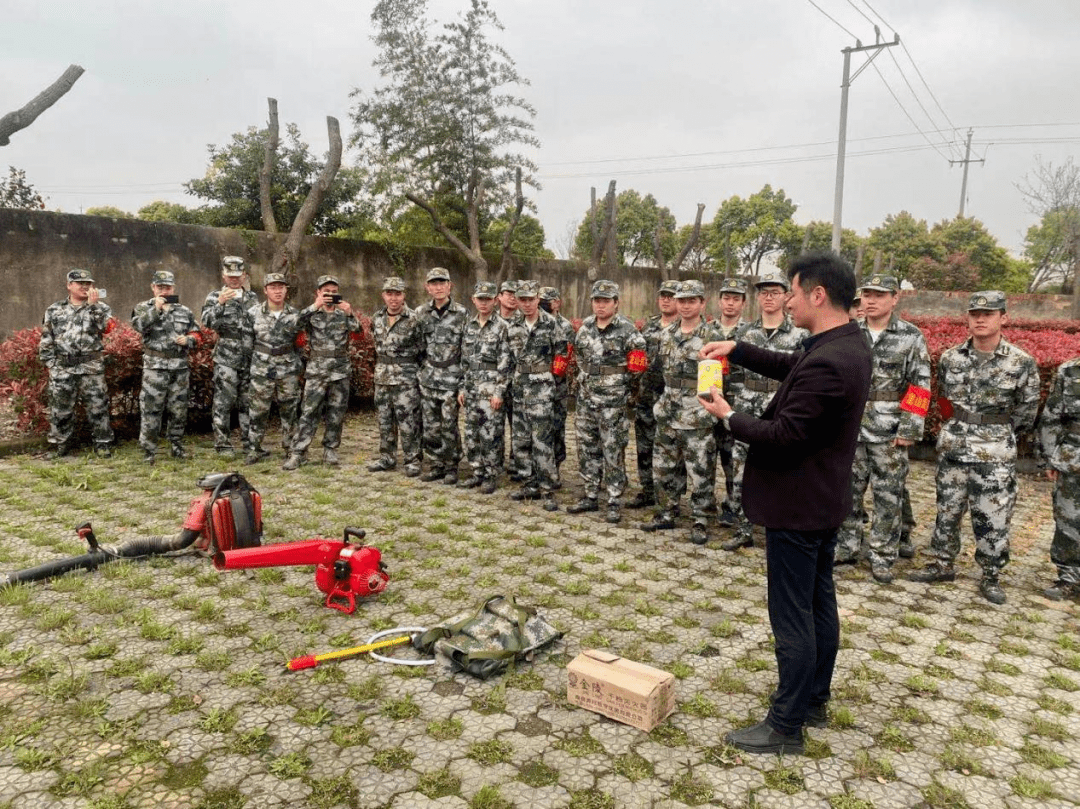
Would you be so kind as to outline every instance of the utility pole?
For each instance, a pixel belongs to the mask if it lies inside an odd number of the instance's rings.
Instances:
[[[971,141],[974,130],[969,128],[967,135],[965,157],[963,161],[954,161],[950,160],[950,165],[957,163],[963,163],[963,175],[959,211],[958,217],[963,219],[965,211],[966,192],[968,177],[968,165],[973,162],[984,163],[986,159],[970,160]]]
[[[834,252],[840,252],[846,139],[848,95],[850,85],[872,62],[885,48],[899,44],[899,34],[895,33],[894,42],[882,42],[880,28],[875,26],[876,43],[872,45],[863,45],[858,39],[855,46],[841,50],[844,56],[837,161],[832,240],[831,247]],[[850,75],[851,54],[864,51],[873,51],[854,75]]]

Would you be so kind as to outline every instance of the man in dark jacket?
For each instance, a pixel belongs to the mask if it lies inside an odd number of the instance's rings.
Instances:
[[[749,445],[744,475],[744,510],[751,522],[766,525],[769,612],[780,678],[767,719],[756,725],[727,734],[727,741],[743,750],[764,753],[803,753],[802,725],[824,726],[839,637],[839,623],[832,572],[836,532],[852,507],[851,474],[858,433],[871,379],[871,354],[857,324],[848,319],[857,281],[849,265],[831,252],[800,255],[788,271],[793,287],[786,306],[796,325],[811,331],[800,352],[780,353],[729,340],[704,346],[702,357],[729,356],[731,361],[782,383],[760,419],[734,411],[714,387],[705,408],[724,421],[736,439]]]

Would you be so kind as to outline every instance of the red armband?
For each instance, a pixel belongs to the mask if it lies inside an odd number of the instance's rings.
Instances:
[[[900,403],[900,409],[914,414],[921,417],[925,417],[928,412],[930,404],[930,391],[926,389],[910,384]]]
[[[197,331],[192,331],[194,332],[189,332],[187,336],[193,339],[193,347],[197,347],[201,345],[203,341],[201,333]]]
[[[633,373],[639,373],[645,371],[648,366],[647,356],[645,350],[633,350],[627,353],[627,370]]]
[[[952,418],[954,413],[953,406],[950,400],[940,395],[937,399],[938,408],[944,421]]]
[[[722,375],[728,375],[730,372],[730,364],[729,360],[727,356],[723,356],[718,360],[721,364],[721,369]]]
[[[299,332],[294,341],[294,345],[299,349],[303,349],[307,343],[307,336],[306,332]]]
[[[103,331],[103,335],[108,335],[118,327],[118,322],[115,317],[110,317],[107,321]]]
[[[552,367],[551,371],[554,376],[559,377],[563,377],[567,372],[569,365],[569,360],[567,356],[561,355],[556,355],[552,363]]]

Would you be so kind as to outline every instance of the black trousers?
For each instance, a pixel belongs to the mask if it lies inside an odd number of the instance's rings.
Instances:
[[[779,677],[778,693],[767,719],[775,730],[788,734],[800,733],[810,707],[824,704],[829,700],[832,675],[839,646],[839,621],[833,575],[833,561],[837,529],[806,531],[766,529],[766,549],[769,617],[774,637]]]

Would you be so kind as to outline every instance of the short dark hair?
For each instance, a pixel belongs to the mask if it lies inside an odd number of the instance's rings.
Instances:
[[[798,275],[800,288],[807,291],[817,286],[823,287],[831,304],[835,307],[844,311],[850,309],[856,296],[857,283],[852,267],[835,252],[822,250],[804,253],[793,260],[787,272],[788,277],[793,283]]]

